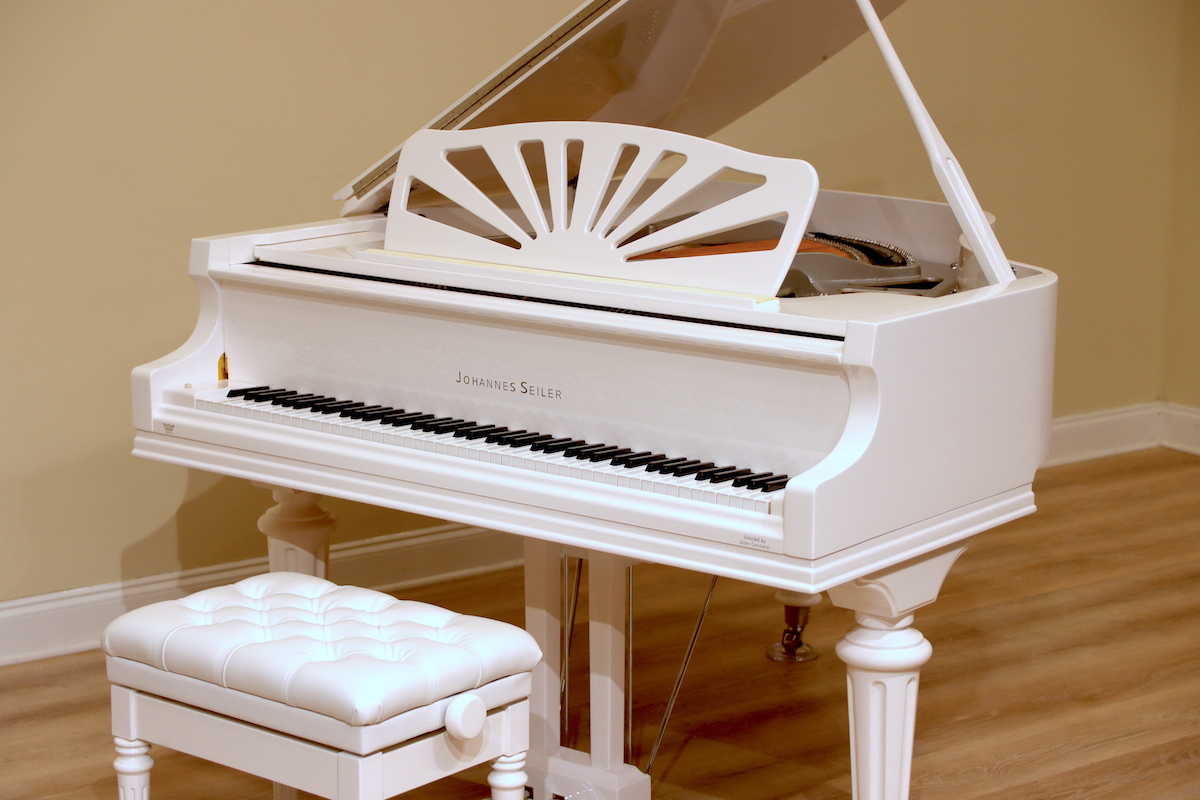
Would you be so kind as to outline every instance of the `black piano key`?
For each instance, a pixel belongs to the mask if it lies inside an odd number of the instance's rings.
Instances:
[[[290,397],[283,402],[282,405],[287,405],[288,408],[302,409],[311,408],[318,403],[326,402],[327,403],[334,401],[334,398],[321,395],[309,395],[306,397],[302,395],[299,397]]]
[[[674,476],[680,476],[680,470],[686,469],[690,467],[698,467],[702,464],[697,460],[693,459],[691,460],[685,460],[681,463],[675,464],[666,468],[660,468],[660,472]]]
[[[487,436],[494,433],[501,433],[507,431],[507,427],[489,424],[482,424],[459,429],[454,432],[454,436],[471,440],[476,440]]]
[[[273,396],[270,401],[272,405],[281,405],[283,401],[300,395],[299,391],[289,391]]]
[[[702,472],[716,468],[713,462],[708,462],[698,463],[691,465],[681,465],[676,468],[675,474],[681,477],[690,475],[697,480]]]
[[[575,457],[581,460],[593,460],[593,457],[599,454],[609,454],[610,456],[620,448],[618,446],[601,443],[580,448],[574,452]]]
[[[435,425],[431,423],[426,427],[430,432],[442,434],[452,432],[459,429],[476,425],[474,420],[467,420],[458,419],[447,422],[440,423]]]
[[[271,400],[271,404],[279,406],[290,407],[290,402],[297,399],[305,398],[309,395],[296,391],[290,391],[283,394],[274,396]]]
[[[393,415],[388,415],[382,420],[387,424],[398,427],[404,427],[416,422],[434,418],[432,414],[424,414],[420,412],[407,412],[399,414]]]
[[[752,471],[748,469],[743,469],[730,472],[725,472],[717,473],[709,479],[713,484],[731,481],[742,476],[752,474]]]
[[[388,414],[397,413],[399,410],[389,406],[381,406],[375,410],[363,413],[358,417],[366,421],[375,421],[380,420]]]
[[[513,446],[513,441],[523,438],[541,435],[536,432],[521,429],[496,435],[495,437],[490,436],[485,439],[487,442],[506,446]]]
[[[676,461],[673,457],[665,455],[660,455],[655,458],[648,460],[642,465],[646,470],[648,472],[657,472],[657,468],[662,464],[669,461]]]
[[[364,415],[370,413],[370,412],[384,409],[386,407],[376,404],[378,405],[364,406],[352,410],[348,409],[342,414],[351,419],[363,419]]]
[[[513,437],[502,442],[512,447],[527,447],[537,442],[544,441],[553,438],[551,435],[532,432]]]
[[[625,459],[622,465],[631,468],[635,468],[644,466],[649,463],[667,459],[664,454],[653,454],[645,453],[638,455],[630,456]]]
[[[439,417],[433,414],[429,419],[414,421],[411,425],[412,429],[416,431],[428,431],[430,425],[434,425],[440,423],[453,421],[458,418],[450,416],[445,416]]]
[[[631,459],[643,456],[647,456],[651,455],[651,451],[636,451],[631,453],[617,456],[612,459],[612,464],[615,466],[628,466],[627,462]]]
[[[615,458],[632,452],[631,448],[622,448],[615,446],[611,446],[591,453],[587,459],[597,463],[606,461],[610,462]]]
[[[241,397],[248,393],[267,390],[271,387],[263,385],[264,386],[259,386],[240,388],[230,389],[225,397],[230,398]]]
[[[410,411],[410,414],[402,414],[390,422],[397,427],[411,427],[418,425],[422,422],[428,422],[438,415],[436,414],[421,414],[420,411]]]
[[[338,413],[342,410],[350,406],[354,405],[354,401],[346,400],[337,400],[333,402],[321,404],[312,410],[317,411],[323,414],[331,414]]]
[[[591,457],[594,453],[607,448],[609,446],[602,443],[595,445],[590,445],[587,447],[576,450],[569,456],[579,460],[591,460]]]
[[[550,438],[533,443],[530,448],[534,451],[547,451],[547,447],[557,447],[561,445],[558,449],[561,449],[576,441],[568,437],[564,437],[556,438],[552,436]],[[558,452],[556,450],[549,452]]]
[[[582,440],[572,439],[568,438],[563,439],[559,439],[538,443],[537,447],[540,447],[542,451],[548,454],[563,453],[567,448],[586,445],[586,441]]]
[[[334,403],[340,402],[336,397],[324,397],[314,400],[309,406],[310,410],[316,411],[325,406]]]
[[[561,451],[563,457],[568,457],[577,458],[581,452],[585,452],[589,453],[606,445],[602,443],[589,443],[583,440],[579,440],[579,443],[569,445]]]
[[[736,478],[733,482],[733,486],[737,488],[744,487],[749,487],[753,483],[771,477],[774,473],[754,473]]]
[[[738,467],[730,466],[709,466],[694,473],[696,481],[708,481],[716,474],[735,471]]]
[[[669,458],[659,461],[653,461],[647,464],[647,470],[651,472],[665,473],[669,473],[672,468],[687,462],[689,459],[678,457],[673,458]]]
[[[443,422],[447,422],[456,418],[447,416],[428,415],[428,418],[415,420],[409,426],[415,431],[426,431],[428,425]]]
[[[779,475],[763,483],[760,488],[762,492],[771,492],[783,489],[790,477],[786,475]]]
[[[244,399],[255,402],[259,402],[268,401],[276,396],[290,392],[292,390],[282,389],[267,389],[260,391],[248,392],[243,395]]]
[[[366,407],[366,402],[352,402],[339,410],[339,416],[348,418],[356,411]]]
[[[499,431],[489,434],[485,438],[485,442],[489,444],[503,443],[502,439],[522,434],[528,433],[527,429],[522,429],[514,431],[504,429],[503,431]]]

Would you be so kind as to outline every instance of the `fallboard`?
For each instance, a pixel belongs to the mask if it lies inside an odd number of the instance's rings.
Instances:
[[[837,443],[847,420],[849,389],[839,366],[776,356],[688,346],[680,342],[593,331],[461,311],[432,310],[395,299],[377,302],[298,288],[292,291],[231,281],[221,285],[222,316],[229,376],[233,381],[277,386],[539,431],[795,475],[817,463]]]

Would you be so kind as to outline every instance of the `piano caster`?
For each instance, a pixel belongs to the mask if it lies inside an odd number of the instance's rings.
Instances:
[[[780,641],[769,647],[766,652],[767,657],[773,661],[785,663],[799,663],[815,660],[820,655],[816,648],[802,641],[803,630],[808,623],[811,608],[821,602],[823,595],[780,590],[775,593],[775,600],[784,605],[785,627]]]

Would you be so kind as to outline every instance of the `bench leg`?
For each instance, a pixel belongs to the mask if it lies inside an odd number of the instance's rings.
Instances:
[[[493,800],[524,800],[524,788],[528,780],[528,776],[524,770],[526,753],[522,752],[511,756],[501,756],[492,762],[493,769],[488,776],[488,782],[492,789],[491,796]]]
[[[146,742],[114,737],[116,748],[118,755],[114,762],[114,767],[118,775],[119,800],[149,800],[149,773],[154,761],[148,754],[150,747]]]

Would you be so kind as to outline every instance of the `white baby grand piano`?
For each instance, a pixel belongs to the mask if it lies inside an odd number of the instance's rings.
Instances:
[[[531,780],[536,800],[581,792],[625,800],[649,797],[649,780],[622,757],[624,567],[639,559],[806,593],[827,591],[834,603],[855,610],[859,624],[837,648],[849,671],[855,798],[877,800],[907,797],[917,675],[932,649],[910,624],[914,610],[933,601],[951,564],[975,534],[1034,511],[1030,482],[1047,446],[1055,278],[1048,271],[1007,262],[965,178],[907,80],[868,1],[808,0],[600,0],[588,4],[345,190],[343,219],[195,241],[190,270],[202,293],[200,323],[183,348],[133,373],[137,455],[270,484],[280,504],[263,518],[274,567],[323,572],[328,524],[312,495],[332,495],[527,536],[527,623],[547,654],[535,688]],[[861,34],[866,19],[920,131],[949,205],[822,191],[807,163],[746,154],[702,139],[789,84]],[[558,705],[560,556],[564,551],[590,558],[593,746],[587,755],[560,747]]]

